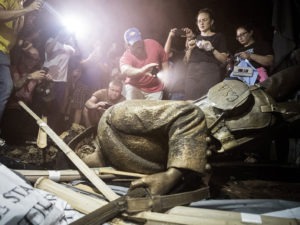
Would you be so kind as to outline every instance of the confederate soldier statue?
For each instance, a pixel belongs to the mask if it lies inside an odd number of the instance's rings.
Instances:
[[[95,153],[108,164],[118,169],[135,172],[144,173],[149,175],[133,182],[130,188],[145,187],[149,188],[151,194],[164,194],[170,192],[188,174],[192,173],[201,176],[205,174],[207,165],[206,155],[208,151],[222,152],[230,150],[250,142],[267,133],[283,120],[292,121],[299,117],[300,107],[299,103],[280,104],[274,100],[285,100],[289,95],[300,88],[300,66],[295,66],[275,74],[264,82],[250,87],[237,80],[225,80],[211,88],[206,96],[196,102],[172,101],[145,101],[139,100],[123,102],[108,109],[101,119],[98,126],[97,137],[99,148]]]

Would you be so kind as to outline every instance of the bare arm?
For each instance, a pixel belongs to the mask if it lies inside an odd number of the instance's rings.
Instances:
[[[242,59],[246,59],[254,61],[264,66],[271,66],[273,62],[274,56],[272,55],[260,55],[253,53],[245,52],[241,52],[236,54]]]
[[[213,50],[212,51],[212,52],[215,58],[220,62],[224,64],[224,62],[225,64],[228,56],[228,54],[219,52],[219,51],[215,49]]]
[[[27,74],[24,76],[20,78],[16,78],[15,76],[14,82],[14,86],[16,90],[18,90],[22,88],[29,80],[41,80],[46,78],[45,71],[43,70],[39,70],[32,73],[28,74]]]
[[[151,72],[154,66],[155,67],[159,65],[156,63],[151,63],[146,65],[141,68],[136,68],[129,65],[122,65],[120,69],[121,69],[121,71],[122,75],[131,77],[136,76],[142,75],[143,74],[147,75],[152,76]]]
[[[88,109],[104,110],[105,110],[105,105],[108,104],[108,103],[104,101],[100,101],[94,96],[91,97],[91,98],[86,101],[85,106]]]
[[[175,32],[177,29],[178,28],[174,28],[170,30],[167,40],[164,47],[165,52],[168,54],[170,53],[172,42],[174,35],[175,37]]]
[[[86,108],[91,109],[96,109],[98,106],[96,104],[98,100],[97,99],[95,96],[91,96],[91,98],[86,101],[85,106]]]
[[[249,58],[254,61],[264,66],[271,66],[273,63],[273,59],[274,59],[273,55],[268,55],[264,56],[255,54],[250,54]]]
[[[163,62],[162,65],[162,70],[168,70],[169,66],[169,64],[166,60],[166,62]]]
[[[27,7],[22,9],[16,10],[6,10],[2,7],[0,5],[0,21],[4,21],[4,22],[13,20],[30,12],[35,10],[39,10],[42,5],[42,1],[41,0],[37,0],[35,1]]]
[[[191,55],[191,53],[194,47],[195,49],[196,45],[196,41],[194,40],[190,40],[188,41],[187,39],[186,44],[186,50],[185,54],[184,59],[183,59],[185,63],[188,63]]]

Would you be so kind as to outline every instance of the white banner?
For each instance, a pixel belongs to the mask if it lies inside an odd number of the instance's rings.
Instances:
[[[51,194],[38,189],[36,189],[27,183],[4,165],[0,164],[0,178],[1,182],[0,189],[0,225],[65,225],[74,221],[82,216],[82,214],[74,210],[64,201]]]

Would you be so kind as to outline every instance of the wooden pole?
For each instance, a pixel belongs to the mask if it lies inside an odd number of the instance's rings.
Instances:
[[[74,164],[86,177],[109,201],[112,201],[118,198],[119,196],[115,193],[87,166],[74,152],[49,126],[34,113],[24,102],[20,101],[19,100],[19,105],[24,109],[36,120],[39,127],[43,129],[48,135],[56,144],[66,155]]]
[[[37,146],[41,149],[43,149],[47,147],[47,135],[43,129],[39,128],[37,139]],[[47,122],[47,117],[43,116],[42,115],[42,119],[46,124]]]
[[[17,172],[23,175],[28,180],[33,183],[37,181],[39,177],[44,177],[52,180],[56,182],[69,182],[75,180],[82,179],[86,178],[77,170],[14,170]],[[92,171],[98,176],[102,179],[113,179],[117,177],[114,175],[109,174],[101,175],[99,173],[99,168],[91,168]]]
[[[133,215],[126,215],[130,218],[147,220],[147,224],[156,224],[158,225],[167,224],[186,225],[184,224],[197,225],[238,225],[251,224],[274,225],[299,225],[299,220],[295,219],[274,217],[262,215],[243,213],[226,211],[206,209],[187,207],[182,207],[178,208],[175,210],[171,209],[167,214],[162,213],[148,212],[143,212]]]
[[[55,182],[46,178],[42,177],[40,177],[37,181],[34,186],[39,189],[46,191],[55,195],[69,203],[72,207],[82,213],[87,214],[88,214],[103,206],[107,204],[108,203],[104,200],[94,198],[90,196],[79,193],[73,190]]]
[[[123,176],[136,177],[140,178],[146,176],[145,174],[135,173],[123,171],[115,170],[114,168],[110,167],[102,167],[98,169],[101,174],[110,174]]]

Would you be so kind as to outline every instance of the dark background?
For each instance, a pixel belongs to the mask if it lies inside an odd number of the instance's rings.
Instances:
[[[235,38],[235,27],[239,24],[251,22],[254,24],[257,30],[255,32],[256,38],[261,38],[271,42],[273,34],[273,29],[271,25],[273,8],[272,4],[272,0],[228,0],[224,1],[220,0],[83,0],[47,0],[46,2],[56,10],[62,16],[71,12],[79,17],[83,18],[87,25],[92,27],[92,33],[89,33],[81,45],[87,46],[97,37],[102,41],[104,46],[108,46],[113,42],[118,43],[123,49],[123,34],[126,29],[134,26],[140,29],[144,38],[152,38],[158,40],[162,45],[166,40],[167,36],[170,29],[175,27],[179,28],[186,27],[190,27],[197,33],[197,28],[195,23],[198,10],[207,7],[213,10],[215,18],[215,23],[216,31],[224,33],[227,39],[228,46],[231,51],[238,47]],[[40,13],[40,21],[43,25],[50,35],[61,25],[56,15],[50,12],[45,7]],[[182,48],[182,44],[179,40],[177,48]]]

